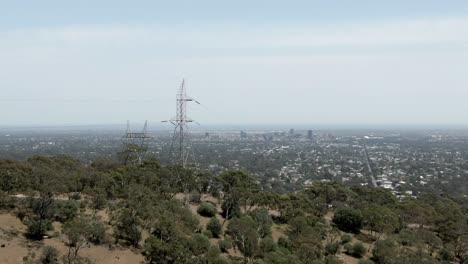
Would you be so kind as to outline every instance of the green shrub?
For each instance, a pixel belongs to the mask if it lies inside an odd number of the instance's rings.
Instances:
[[[213,236],[212,232],[208,230],[204,230],[202,233],[203,235],[209,238],[213,238]]]
[[[356,243],[355,243],[352,248],[352,255],[356,257],[360,258],[365,255],[366,251],[367,251],[363,244],[360,242]]]
[[[209,241],[209,238],[202,234],[194,234],[192,237],[190,245],[190,249],[193,255],[198,256],[203,254],[207,252],[211,245]]]
[[[11,209],[15,207],[15,198],[12,197],[5,192],[4,191],[0,191],[0,209]]]
[[[208,223],[206,227],[206,229],[212,233],[213,237],[214,237],[218,238],[222,232],[222,225],[219,220],[215,217],[212,217]]]
[[[86,209],[87,205],[87,201],[86,200],[80,201],[79,205],[80,211],[80,212],[84,212]]]
[[[76,217],[79,207],[78,203],[75,201],[72,200],[68,201],[56,201],[55,219],[58,221],[63,223]]]
[[[260,241],[260,251],[263,253],[273,252],[276,251],[277,247],[276,243],[274,241],[271,237],[266,237]]]
[[[193,203],[197,204],[201,202],[201,194],[197,191],[195,190],[190,193],[190,202]]]
[[[397,237],[397,240],[401,245],[410,247],[411,246],[415,245],[417,242],[417,235],[415,231],[413,230],[407,229],[403,229],[405,230],[401,230]]]
[[[291,244],[290,240],[286,237],[285,236],[281,236],[278,240],[278,246],[289,250],[290,248],[291,250]]]
[[[89,238],[90,242],[94,243],[94,244],[98,245],[103,243],[105,239],[105,233],[106,229],[103,223],[99,221],[95,220],[93,220],[90,224],[90,231]]]
[[[339,241],[328,243],[325,246],[325,250],[328,255],[334,255],[339,252],[338,251],[340,247],[340,242]]]
[[[395,254],[398,250],[399,245],[393,240],[389,239],[384,239],[386,240],[380,240],[376,242],[374,247],[372,251],[373,259],[378,263],[389,263],[395,260]]]
[[[197,211],[197,213],[201,215],[202,216],[208,217],[212,217],[216,215],[217,214],[217,210],[216,209],[212,204],[205,202],[203,202],[199,207]]]
[[[123,239],[131,245],[137,247],[142,237],[142,229],[138,222],[137,217],[131,214],[126,213],[122,213],[116,218],[116,222],[114,230],[114,236],[118,239]]]
[[[352,254],[353,248],[353,247],[352,243],[348,242],[344,244],[343,247],[346,253],[348,254]]]
[[[215,264],[227,264],[227,262],[223,261],[223,259],[219,256],[221,252],[221,251],[218,246],[214,245],[211,245],[207,253],[207,258],[208,262],[206,263]]]
[[[104,191],[100,190],[96,190],[95,195],[92,197],[91,202],[91,208],[95,210],[100,210],[104,209],[107,205],[107,199],[106,194]]]
[[[233,246],[231,241],[226,239],[222,240],[221,239],[218,243],[219,247],[221,251],[221,252],[226,253],[229,249],[233,248],[231,247]]]
[[[343,261],[342,261],[335,256],[331,255],[330,255],[325,258],[325,264],[343,264]]]
[[[57,264],[59,263],[58,258],[59,254],[58,250],[53,247],[49,246],[45,246],[42,252],[42,255],[40,259],[40,263],[43,264]]]
[[[442,260],[449,261],[453,261],[453,260],[455,257],[454,251],[452,246],[449,244],[443,248],[441,249],[439,254],[440,254]]]
[[[27,214],[26,210],[22,209],[21,209],[16,212],[16,216],[22,223],[23,221],[27,215]]]
[[[47,220],[44,220],[34,219],[27,222],[27,236],[33,239],[37,240],[41,240],[46,233],[47,231],[52,230],[53,227],[51,221]]]
[[[359,232],[363,225],[363,219],[362,215],[360,211],[352,208],[342,208],[337,210],[333,219],[333,222],[342,230],[346,232],[359,233]]]
[[[352,241],[352,236],[348,234],[344,234],[341,238],[341,243],[344,244],[345,244]]]

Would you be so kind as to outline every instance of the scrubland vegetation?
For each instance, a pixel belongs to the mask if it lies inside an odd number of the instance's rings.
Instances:
[[[468,202],[466,198],[431,194],[398,199],[386,189],[363,186],[347,187],[335,182],[315,182],[302,191],[283,194],[264,191],[252,175],[244,171],[225,171],[218,175],[192,169],[162,165],[157,160],[148,160],[139,165],[123,165],[107,160],[98,160],[88,166],[66,156],[35,156],[25,161],[0,160],[0,223],[0,261],[7,263],[180,263],[272,263],[361,263],[468,263]]]

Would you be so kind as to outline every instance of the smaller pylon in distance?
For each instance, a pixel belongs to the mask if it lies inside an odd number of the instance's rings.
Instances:
[[[122,137],[123,139],[123,147],[122,151],[118,153],[118,157],[121,162],[125,164],[140,164],[144,159],[146,155],[148,148],[148,140],[153,137],[148,135],[147,128],[147,120],[145,122],[142,132],[131,132],[130,126],[130,122],[127,120],[127,127],[126,131]]]

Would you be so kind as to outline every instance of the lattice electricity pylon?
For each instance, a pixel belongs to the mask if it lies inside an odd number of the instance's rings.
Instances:
[[[119,154],[119,159],[125,164],[140,164],[144,159],[146,155],[148,148],[148,139],[152,138],[147,134],[147,121],[145,121],[144,127],[142,132],[131,132],[130,127],[130,123],[131,122],[127,121],[127,129],[125,133],[122,137],[124,141],[123,144],[123,150]]]
[[[191,164],[195,164],[195,161],[192,144],[190,138],[190,133],[188,123],[196,122],[188,117],[187,116],[187,102],[193,101],[200,105],[199,102],[187,96],[185,86],[185,80],[183,79],[179,90],[177,94],[176,101],[176,116],[168,121],[161,121],[164,122],[170,122],[175,126],[172,140],[170,150],[170,154],[175,161],[174,163],[181,165],[184,168]]]

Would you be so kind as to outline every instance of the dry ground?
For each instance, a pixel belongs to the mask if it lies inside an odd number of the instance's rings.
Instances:
[[[23,259],[39,259],[45,246],[51,246],[57,249],[62,257],[67,255],[68,249],[61,234],[62,224],[53,222],[54,230],[48,233],[51,237],[40,242],[31,242],[24,237],[26,230],[26,226],[15,216],[9,213],[0,213],[0,264],[8,264],[25,263]],[[97,246],[89,244],[80,250],[79,255],[88,259],[93,263],[105,264],[132,263],[142,263],[144,259],[141,253],[127,248],[109,248],[109,246]],[[286,225],[280,225],[274,224],[272,227],[272,236],[275,241],[286,234]],[[200,220],[200,224],[205,228],[210,219],[209,217],[202,217],[197,213],[198,205],[187,203],[187,206],[192,212]],[[357,264],[359,259],[353,257],[345,254],[338,254],[339,259],[343,260],[345,264]],[[95,213],[100,217],[101,221],[107,225],[109,222],[109,216],[107,211],[103,210]],[[206,194],[201,197],[202,201],[210,202],[214,204],[218,204],[218,199]],[[241,256],[240,252],[231,249],[228,253],[222,255]],[[330,212],[325,215],[326,222],[330,223],[334,213]],[[188,200],[188,196],[183,194],[179,194],[175,197],[181,200]],[[217,245],[221,239],[212,238],[210,241],[213,245]],[[219,214],[215,215],[222,224],[225,219]],[[370,243],[363,243],[366,248],[371,247]],[[352,243],[360,242],[354,236]],[[224,225],[223,229],[225,232],[228,222],[228,220]],[[91,215],[91,211],[87,208],[86,213]],[[220,213],[221,211],[219,204],[217,208]],[[149,236],[146,231],[144,238]],[[112,234],[109,227],[108,234]],[[275,212],[269,212],[274,214]]]
[[[33,259],[39,259],[42,253],[42,248],[46,246],[52,246],[58,250],[61,255],[67,255],[68,249],[60,236],[46,239],[41,242],[32,242],[23,237],[27,227],[16,217],[8,213],[0,214],[0,264],[19,264],[24,263],[24,258]],[[140,263],[144,260],[142,255],[138,252],[134,252],[128,249],[110,249],[104,246],[89,245],[80,250],[79,255],[87,258],[93,263],[105,264],[130,263]],[[58,223],[53,223],[55,229],[52,233],[60,232],[62,226]]]

